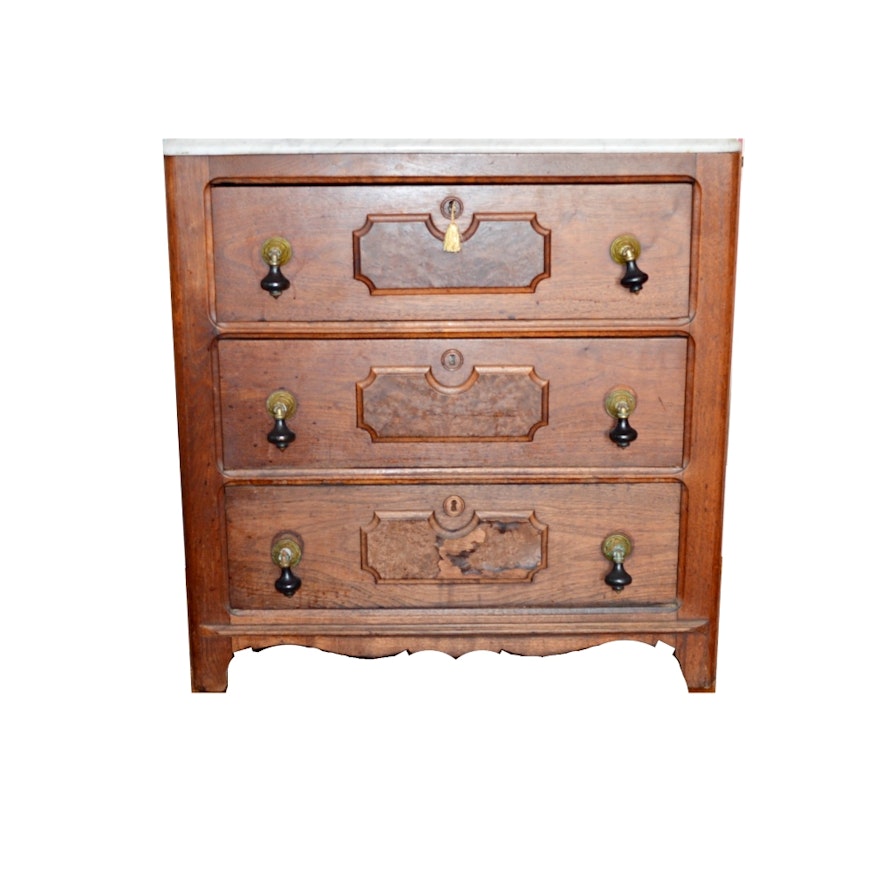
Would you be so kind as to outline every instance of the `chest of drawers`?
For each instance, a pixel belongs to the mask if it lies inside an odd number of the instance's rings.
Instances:
[[[234,651],[293,643],[366,658],[431,648],[456,656],[477,649],[546,656],[622,638],[673,644],[690,690],[714,690],[740,154],[739,142],[451,142],[165,141],[165,154],[193,691],[223,691]]]

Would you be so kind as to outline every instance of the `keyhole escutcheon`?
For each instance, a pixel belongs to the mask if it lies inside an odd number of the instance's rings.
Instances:
[[[460,369],[463,363],[463,357],[460,351],[456,349],[449,349],[443,353],[440,359],[441,364],[446,370],[453,371]]]
[[[460,496],[452,495],[445,499],[443,506],[444,512],[449,516],[457,516],[461,514],[465,507],[464,501]]]

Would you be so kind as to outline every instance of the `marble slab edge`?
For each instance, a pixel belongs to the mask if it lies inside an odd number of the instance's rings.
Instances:
[[[622,153],[742,152],[742,139],[603,139],[589,140],[563,139],[527,140],[393,139],[168,139],[163,140],[164,154],[168,156],[204,155],[240,155],[362,153]]]

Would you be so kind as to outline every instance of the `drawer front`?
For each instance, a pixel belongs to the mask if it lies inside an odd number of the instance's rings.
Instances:
[[[242,469],[408,467],[676,467],[682,464],[687,346],[685,338],[662,338],[319,340],[223,340],[218,343],[224,467],[228,470]],[[618,423],[605,408],[608,393],[621,388],[632,391],[636,405],[628,420],[639,436],[629,445],[622,448],[608,436]],[[275,425],[266,400],[277,390],[290,392],[297,406],[284,425],[297,436],[283,449],[266,439]]]
[[[230,486],[226,489],[230,604],[233,609],[290,609],[317,608],[669,606],[676,598],[681,490],[678,482],[623,483],[608,484],[406,485],[402,486],[350,485],[270,487]],[[617,592],[604,581],[614,567],[602,550],[607,538],[623,533],[631,544],[622,565],[633,581]],[[275,543],[292,538],[301,550],[299,562],[288,569],[302,583],[290,597],[275,587],[284,572],[271,555]]]
[[[369,321],[490,319],[625,320],[680,318],[688,315],[693,189],[690,183],[610,184],[450,185],[216,186],[211,188],[216,314],[219,322],[352,320]],[[619,284],[625,270],[609,255],[612,242],[624,233],[634,235],[642,247],[637,266],[650,277],[640,293],[632,293]],[[280,270],[291,286],[275,298],[260,286],[269,269],[262,256],[262,245],[273,236],[289,241],[292,253]],[[443,239],[451,221],[443,213],[452,198],[459,207],[460,252],[444,252]]]

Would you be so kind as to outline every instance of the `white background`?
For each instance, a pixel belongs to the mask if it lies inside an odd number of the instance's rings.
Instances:
[[[876,115],[876,55],[856,3],[828,7],[686,3],[608,5],[467,3],[253,4],[158,2],[142,6],[86,2],[8,13],[3,30],[2,340],[3,548],[3,824],[0,869],[8,878],[261,876],[427,878],[797,876],[875,877],[870,835],[876,830],[876,470],[877,158],[869,120]],[[235,658],[226,696],[189,694],[162,151],[163,137],[740,137],[745,138],[718,688],[715,695],[686,695],[672,657],[648,646],[620,644],[561,658],[423,655],[368,663],[290,647]]]

